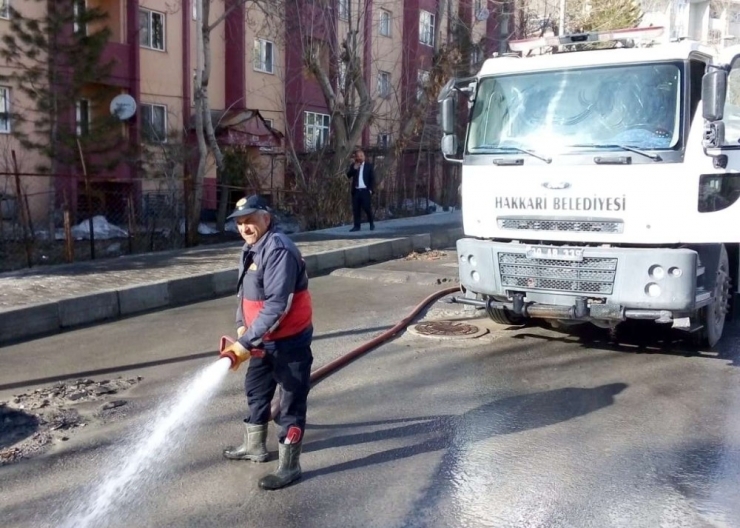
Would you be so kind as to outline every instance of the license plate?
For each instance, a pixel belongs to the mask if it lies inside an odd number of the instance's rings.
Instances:
[[[569,261],[583,261],[583,248],[552,247],[546,246],[531,246],[526,248],[526,258],[531,259],[543,259]]]

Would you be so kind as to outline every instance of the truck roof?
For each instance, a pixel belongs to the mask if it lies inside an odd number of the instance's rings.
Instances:
[[[675,60],[686,60],[693,51],[713,56],[717,53],[711,48],[695,41],[684,40],[646,47],[601,49],[584,51],[570,51],[526,57],[505,56],[487,59],[479,72],[478,76],[535,71],[558,70],[591,66],[668,61]]]

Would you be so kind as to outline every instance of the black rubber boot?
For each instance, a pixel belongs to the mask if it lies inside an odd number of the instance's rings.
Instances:
[[[279,461],[277,470],[273,473],[265,476],[259,482],[260,488],[267,490],[276,490],[284,487],[297,480],[301,477],[301,469],[299,461],[301,450],[302,442],[294,444],[287,444],[279,443]]]
[[[223,453],[225,458],[232,460],[244,460],[256,462],[267,462],[269,455],[266,447],[267,429],[267,424],[260,425],[246,424],[246,430],[243,444],[237,447],[232,447],[225,449]]]

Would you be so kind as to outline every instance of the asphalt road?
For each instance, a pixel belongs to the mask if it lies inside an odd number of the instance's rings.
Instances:
[[[670,333],[630,328],[616,345],[602,331],[590,328],[562,331],[543,326],[510,328],[473,320],[490,333],[477,339],[435,339],[406,333],[319,383],[311,392],[301,482],[278,492],[259,491],[257,480],[275,465],[224,461],[221,448],[241,439],[244,407],[243,372],[229,374],[200,412],[188,416],[186,434],[173,434],[168,459],[154,463],[131,488],[131,502],[102,521],[100,526],[333,528],[338,527],[740,527],[740,358],[736,327],[724,342],[729,360],[697,352]],[[117,468],[116,442],[136,431],[146,413],[168,403],[183,380],[212,364],[219,336],[232,332],[234,299],[222,299],[133,318],[0,349],[0,401],[72,378],[143,377],[136,385],[114,396],[127,402],[107,414],[90,413],[94,404],[79,404],[90,421],[42,455],[0,467],[0,524],[5,528],[54,526],[110,467]],[[316,309],[315,367],[322,365],[395,324],[418,302],[455,276],[454,254],[439,260],[396,262],[311,280]],[[469,317],[455,307],[438,302],[425,317]]]

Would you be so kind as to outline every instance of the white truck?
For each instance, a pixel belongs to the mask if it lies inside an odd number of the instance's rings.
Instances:
[[[521,324],[528,318],[545,318],[565,324],[591,323],[610,329],[629,319],[648,320],[690,332],[701,346],[713,347],[720,339],[735,299],[740,269],[740,94],[733,81],[740,67],[740,46],[720,53],[691,40],[657,42],[664,29],[655,27],[512,41],[512,53],[487,59],[475,77],[450,80],[439,94],[442,151],[447,161],[462,164],[462,211],[465,236],[457,242],[462,295],[453,300],[485,310],[496,323]],[[467,104],[468,116],[464,141],[456,135],[459,104]],[[548,46],[554,52],[526,56]],[[597,49],[577,50],[597,43]]]

